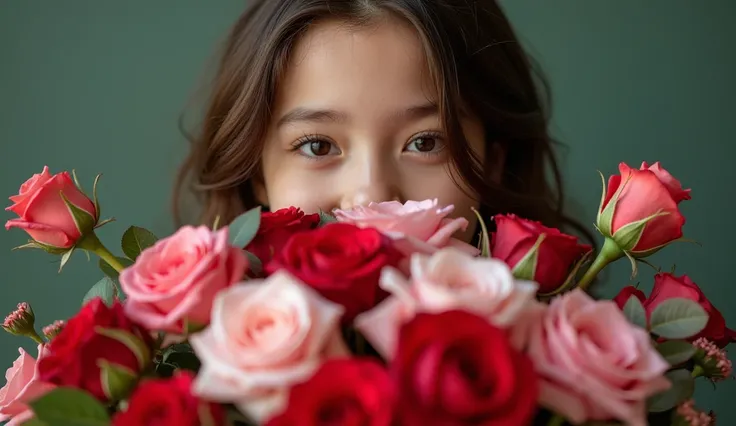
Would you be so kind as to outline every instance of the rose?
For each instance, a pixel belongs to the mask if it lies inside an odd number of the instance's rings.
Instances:
[[[446,218],[454,209],[454,205],[440,206],[437,199],[428,199],[423,201],[408,201],[403,204],[397,201],[393,201],[377,203],[372,202],[365,206],[357,206],[348,210],[335,209],[334,214],[339,222],[350,223],[363,228],[367,227],[374,228],[396,239],[408,238],[412,244],[400,246],[406,250],[430,253],[436,249],[448,246],[453,246],[473,254],[478,254],[477,249],[451,236],[457,232],[466,230],[468,223],[466,218]]]
[[[602,198],[597,220],[597,227],[605,236],[614,240],[620,249],[636,257],[648,256],[670,243],[682,237],[682,228],[686,220],[679,210],[678,205],[681,201],[690,199],[690,189],[684,190],[679,182],[657,163],[650,166],[645,161],[639,170],[633,169],[624,163],[619,164],[619,175],[610,176],[607,190]]]
[[[517,425],[528,424],[535,414],[538,386],[533,366],[527,357],[511,346],[504,331],[492,325],[481,317],[466,311],[454,310],[435,314],[420,313],[401,328],[397,353],[391,365],[392,374],[398,384],[401,424],[410,426],[434,424],[451,425]]]
[[[632,295],[636,297],[639,301],[643,303],[646,299],[646,295],[640,290],[633,286],[627,286],[622,288],[620,292],[612,299],[617,305],[620,309],[624,309],[624,307]]]
[[[376,350],[389,360],[394,357],[398,332],[401,325],[412,318],[418,312],[438,312],[455,309],[462,309],[479,314],[500,328],[514,328],[514,345],[521,348],[524,339],[522,327],[525,323],[521,318],[526,310],[533,308],[537,283],[515,279],[506,264],[496,259],[476,258],[453,248],[444,248],[430,256],[416,254],[411,257],[411,277],[408,281],[401,273],[390,267],[384,268],[380,281],[382,287],[390,291],[393,295],[375,308],[357,317],[354,324],[371,343]]]
[[[191,372],[178,370],[172,378],[160,379],[149,379],[142,382],[135,390],[129,399],[127,408],[113,416],[112,426],[128,426],[132,425],[143,426],[216,426],[224,424],[225,414],[222,406],[201,400],[191,393],[191,387],[194,377]]]
[[[6,373],[7,382],[4,387],[0,389],[0,422],[9,421],[7,425],[19,425],[33,416],[29,403],[55,387],[54,385],[40,380],[36,367],[37,361],[22,348],[18,348],[20,354]],[[45,355],[46,349],[44,345],[38,345],[38,359]]]
[[[564,285],[575,265],[579,263],[583,256],[592,250],[591,246],[579,243],[577,238],[563,233],[558,229],[546,227],[538,222],[520,218],[512,214],[495,216],[496,231],[493,235],[492,244],[492,257],[502,260],[510,266],[517,277],[538,282],[540,293],[550,293]]]
[[[305,382],[294,385],[290,391],[287,407],[285,411],[267,422],[267,426],[287,426],[299,424],[307,424],[316,426],[343,425],[390,426],[394,418],[395,393],[391,379],[386,370],[376,361],[370,358],[346,358],[326,361],[314,375]]]
[[[124,315],[122,304],[116,299],[109,308],[100,298],[95,298],[85,304],[79,312],[69,320],[61,331],[48,345],[48,353],[38,361],[39,379],[61,386],[69,386],[79,388],[88,392],[103,402],[114,398],[127,389],[115,387],[122,384],[112,380],[116,371],[121,369],[134,376],[141,372],[150,363],[152,341],[150,333]]]
[[[263,212],[261,216],[259,228],[254,238],[244,249],[257,256],[264,264],[272,258],[274,253],[279,252],[290,236],[297,232],[303,231],[315,228],[320,222],[319,214],[312,214],[306,215],[301,209],[295,207],[291,207],[278,210],[274,212]]]
[[[326,358],[348,354],[338,330],[341,307],[320,297],[317,293],[284,271],[279,271],[264,280],[252,280],[222,291],[215,297],[210,326],[203,331],[190,337],[190,342],[202,365],[194,385],[195,394],[214,401],[232,403],[259,421],[282,408],[289,386],[307,379]]]
[[[293,235],[282,249],[264,268],[270,274],[282,268],[316,290],[324,297],[345,307],[344,322],[350,321],[358,314],[371,308],[386,297],[387,293],[378,287],[378,283],[381,271],[385,266],[396,266],[403,256],[394,248],[390,239],[373,228],[362,228],[346,223],[332,223],[318,229]]]
[[[698,285],[691,280],[686,274],[678,277],[670,273],[660,273],[655,276],[655,282],[650,296],[642,303],[649,317],[657,306],[666,300],[673,298],[686,298],[696,302],[709,314],[709,319],[704,329],[687,340],[693,341],[703,337],[711,341],[721,348],[736,340],[736,331],[728,328],[722,314],[708,299]]]
[[[62,172],[52,176],[46,166],[40,174],[35,174],[21,186],[18,194],[9,198],[15,203],[6,209],[17,214],[20,218],[10,220],[5,224],[6,230],[15,227],[25,230],[35,242],[52,249],[66,249],[74,246],[83,234],[91,231],[91,229],[80,229],[66,202],[85,212],[90,216],[89,225],[96,223],[98,218],[98,213],[93,202],[76,186],[68,172]]]
[[[575,424],[597,420],[617,420],[632,426],[646,426],[646,399],[669,388],[670,384],[663,374],[670,366],[653,347],[647,331],[629,322],[613,301],[595,301],[579,288],[552,300],[549,306],[532,328],[527,352],[541,378],[540,404],[560,414]]]
[[[121,287],[127,296],[125,311],[128,316],[149,329],[178,333],[203,327],[209,323],[212,302],[217,292],[238,282],[243,278],[248,262],[243,251],[228,244],[228,228],[213,231],[203,226],[198,227],[184,226],[170,237],[158,241],[155,245],[144,250],[133,265],[123,270],[120,276]]]

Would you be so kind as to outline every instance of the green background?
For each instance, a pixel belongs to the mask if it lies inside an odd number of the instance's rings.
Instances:
[[[620,160],[632,165],[659,160],[692,191],[693,200],[683,203],[686,236],[702,243],[702,247],[684,243],[669,247],[652,259],[667,270],[676,263],[678,273],[686,273],[704,289],[732,326],[736,328],[736,289],[729,269],[733,264],[733,191],[736,123],[735,84],[736,1],[730,0],[696,2],[684,0],[618,1],[554,1],[513,0],[503,4],[533,55],[541,62],[551,80],[554,92],[554,133],[567,146],[560,151],[571,205],[582,220],[592,224],[600,194],[599,168],[604,174],[614,173]],[[78,0],[73,2],[2,2],[0,14],[0,194],[14,195],[22,182],[47,164],[55,172],[74,168],[88,189],[97,173],[104,173],[99,189],[104,217],[115,216],[118,221],[100,230],[101,239],[116,250],[121,232],[130,224],[147,227],[162,236],[173,232],[169,204],[173,175],[187,147],[176,122],[200,87],[214,58],[214,49],[243,8],[244,2],[231,0],[208,3],[193,0],[104,2]],[[100,272],[79,253],[59,276],[57,258],[41,252],[9,250],[27,240],[22,231],[0,232],[0,271],[0,312],[10,312],[18,301],[29,301],[36,311],[39,326],[73,315],[87,289],[100,278]],[[727,405],[736,398],[736,382],[731,380],[718,385],[718,393],[705,381],[697,387],[701,407],[717,410],[720,425],[736,424],[736,410]],[[0,333],[0,368],[10,367],[19,344],[32,349],[23,339]],[[629,262],[622,261],[608,271],[605,293],[611,295],[628,282]],[[644,266],[636,280],[646,289],[651,288],[652,271]]]

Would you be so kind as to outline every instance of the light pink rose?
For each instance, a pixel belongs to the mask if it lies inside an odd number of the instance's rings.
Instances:
[[[6,373],[6,385],[0,389],[0,422],[9,420],[8,425],[18,425],[34,416],[29,406],[29,402],[39,397],[55,387],[53,384],[43,382],[39,380],[36,367],[37,361],[23,349],[19,348],[20,355]],[[45,345],[38,345],[39,359],[46,349]]]
[[[282,269],[263,280],[251,280],[220,292],[215,299],[210,326],[202,332],[192,336],[189,341],[203,364],[193,386],[195,394],[215,402],[232,403],[259,422],[283,408],[291,385],[308,379],[327,357],[347,356],[349,352],[343,341],[338,328],[343,307],[326,300]]]
[[[646,426],[646,400],[651,396],[668,389],[671,384],[663,375],[668,368],[668,364],[652,346],[650,337],[646,331],[630,323],[613,300],[595,301],[582,290],[576,289],[564,295],[554,299],[531,331],[528,352],[539,374],[541,383],[540,402],[543,406],[560,414],[575,424],[598,420],[618,420],[629,426]]]
[[[448,310],[461,309],[475,313],[486,318],[495,325],[502,328],[513,329],[510,337],[517,348],[521,349],[525,339],[524,330],[516,324],[527,324],[521,320],[526,311],[534,307],[537,283],[515,279],[506,263],[496,259],[474,257],[453,248],[444,248],[430,256],[415,253],[410,259],[411,278],[407,280],[402,273],[390,267],[383,268],[380,286],[393,294],[373,309],[357,317],[354,324],[381,355],[388,359],[393,359],[399,327],[419,312],[435,313]]]
[[[454,209],[454,205],[440,206],[437,199],[430,199],[422,201],[407,201],[403,204],[397,201],[393,201],[377,203],[372,202],[365,206],[357,206],[348,210],[334,210],[337,221],[351,223],[361,227],[373,227],[397,240],[404,240],[405,244],[399,246],[411,252],[431,253],[442,247],[453,246],[474,255],[478,254],[478,250],[470,245],[452,237],[456,232],[465,230],[469,224],[466,218],[446,218]]]
[[[233,285],[242,280],[248,265],[247,259],[243,251],[228,244],[228,228],[213,231],[203,226],[198,227],[184,226],[170,237],[161,240],[141,253],[134,264],[120,274],[121,287],[127,296],[125,311],[127,315],[149,329],[181,334],[186,324],[191,329],[205,326],[209,323],[213,300],[217,292]]]

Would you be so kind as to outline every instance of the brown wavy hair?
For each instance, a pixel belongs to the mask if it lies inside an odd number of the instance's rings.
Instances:
[[[192,190],[202,208],[197,221],[211,224],[217,216],[225,224],[246,210],[257,205],[251,181],[260,178],[260,159],[277,85],[284,71],[295,40],[312,26],[324,19],[340,19],[351,25],[369,25],[380,13],[392,13],[411,23],[420,36],[439,98],[440,113],[450,144],[454,175],[479,194],[482,216],[488,218],[497,213],[511,213],[555,227],[572,228],[592,239],[589,231],[563,212],[564,195],[561,175],[554,151],[555,143],[548,132],[550,96],[549,87],[535,64],[523,49],[509,21],[495,0],[272,0],[253,0],[232,29],[224,45],[200,129],[190,137],[191,149],[179,172],[174,193],[174,216],[178,225],[182,224],[183,195]],[[502,149],[486,149],[486,158],[479,158],[470,150],[461,130],[459,119],[461,107],[471,110],[483,123],[487,148],[499,145]],[[484,170],[483,165],[496,163],[492,156],[503,152],[503,173],[500,182],[491,178],[492,170]]]

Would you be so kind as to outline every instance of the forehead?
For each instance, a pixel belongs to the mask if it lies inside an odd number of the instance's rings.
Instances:
[[[437,100],[423,45],[416,30],[408,23],[396,17],[386,15],[365,26],[354,26],[335,20],[322,21],[309,28],[296,43],[277,91],[277,109],[287,109],[299,106],[333,106],[349,109],[357,104],[367,113],[373,108],[404,107],[408,104],[419,104]]]

